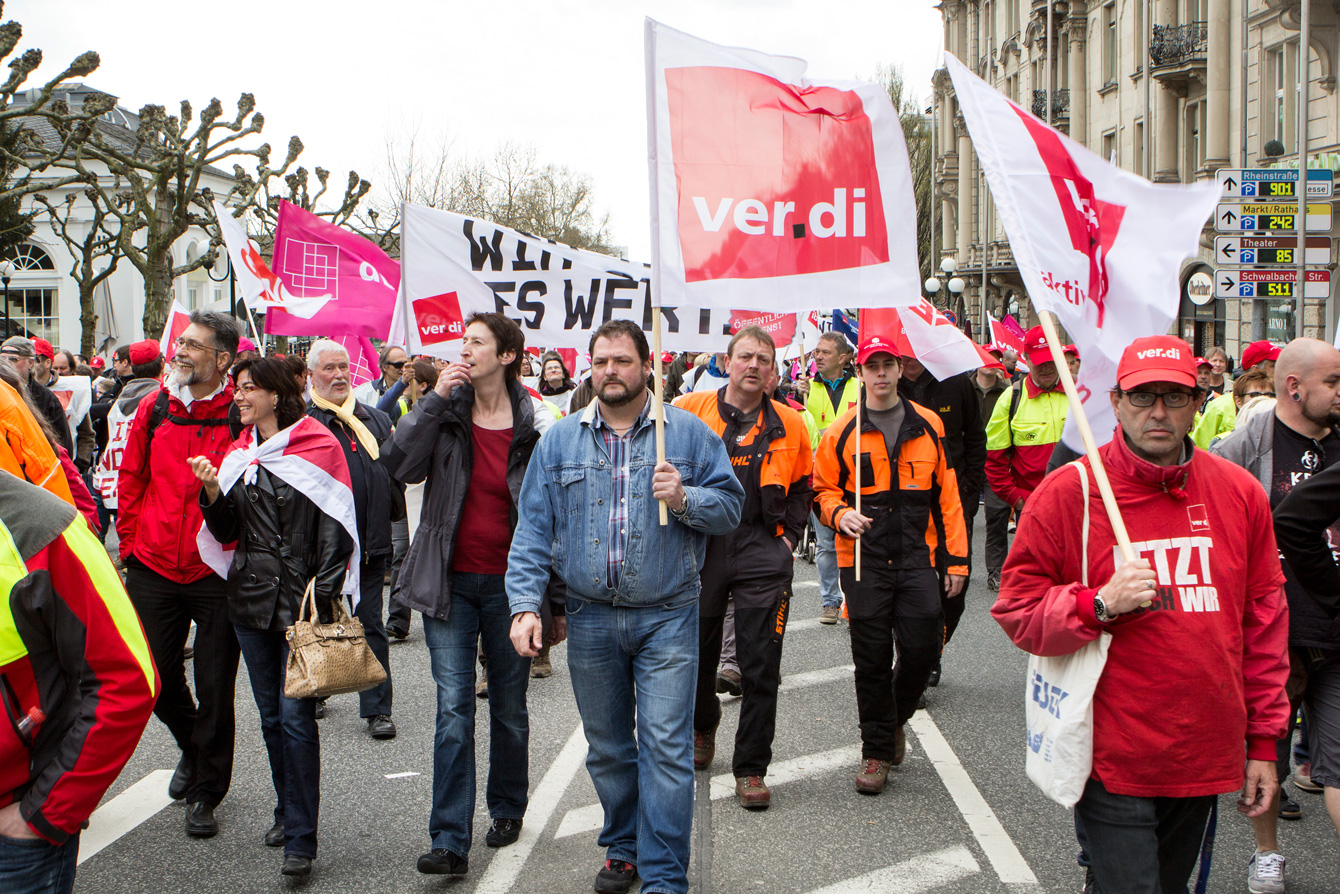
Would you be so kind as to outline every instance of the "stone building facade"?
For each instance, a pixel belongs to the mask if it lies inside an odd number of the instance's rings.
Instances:
[[[1214,179],[1220,168],[1297,167],[1297,114],[1302,105],[1299,85],[1300,0],[1051,0],[941,0],[945,47],[1005,95],[1046,120],[1050,32],[1051,123],[1103,157],[1159,183]],[[943,253],[954,257],[967,284],[963,309],[979,332],[984,294],[986,310],[997,317],[1012,311],[1026,327],[1035,319],[1007,240],[991,200],[945,69],[933,76],[932,107],[938,146],[934,177],[943,220],[939,240]],[[1204,293],[1202,273],[1213,273],[1214,232],[1210,221],[1202,237],[1200,256],[1183,264],[1179,316],[1174,329],[1200,352],[1221,344],[1236,358],[1246,343],[1263,337],[1283,342],[1298,332],[1294,300],[1218,299]],[[1312,2],[1307,85],[1309,167],[1340,168],[1340,99],[1336,93],[1336,59],[1340,52],[1340,4]],[[1329,298],[1308,299],[1303,309],[1302,334],[1333,340],[1335,332],[1337,284]]]

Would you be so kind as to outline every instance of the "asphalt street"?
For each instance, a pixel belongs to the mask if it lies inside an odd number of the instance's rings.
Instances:
[[[691,887],[696,893],[758,891],[786,894],[1081,891],[1071,814],[1040,795],[1024,775],[1024,654],[1014,648],[987,613],[993,598],[980,571],[969,585],[966,614],[944,658],[944,680],[910,724],[908,756],[881,796],[861,796],[852,787],[860,752],[847,625],[820,626],[816,569],[802,560],[796,563],[796,592],[783,657],[783,685],[771,771],[772,808],[748,813],[734,801],[729,758],[739,701],[727,698],[714,767],[698,774]],[[271,822],[274,794],[244,665],[238,678],[236,761],[231,792],[216,813],[222,831],[209,840],[188,839],[183,830],[184,805],[168,801],[165,787],[179,755],[164,726],[155,719],[84,836],[76,889],[102,894],[267,891],[449,892],[473,894],[588,891],[605,854],[595,844],[602,817],[584,763],[585,748],[561,646],[553,651],[554,676],[529,683],[531,801],[520,841],[496,851],[483,846],[489,821],[482,803],[488,748],[487,704],[478,700],[479,803],[468,875],[458,878],[419,875],[414,861],[427,848],[435,694],[418,617],[408,639],[391,647],[398,738],[375,742],[366,733],[355,694],[333,698],[320,725],[322,752],[320,851],[310,880],[292,884],[279,876],[280,854],[260,841]],[[1340,874],[1340,848],[1319,796],[1299,794],[1304,819],[1279,824],[1290,894],[1335,892]],[[1222,797],[1210,891],[1245,892],[1246,865],[1254,847],[1249,823]],[[973,554],[980,569],[983,543],[979,516]]]

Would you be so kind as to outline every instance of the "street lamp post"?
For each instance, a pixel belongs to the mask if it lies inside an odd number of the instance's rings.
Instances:
[[[946,309],[952,310],[955,299],[959,297],[966,287],[965,281],[961,278],[953,275],[957,266],[954,258],[947,256],[942,259],[940,267],[942,272],[949,277],[948,281],[945,285],[949,293]],[[940,292],[942,285],[941,281],[935,277],[930,277],[923,283],[927,292],[933,296]]]
[[[9,285],[14,269],[12,262],[8,260],[0,262],[0,280],[3,284],[4,311],[5,331],[5,338],[9,338],[11,329],[10,320]]]

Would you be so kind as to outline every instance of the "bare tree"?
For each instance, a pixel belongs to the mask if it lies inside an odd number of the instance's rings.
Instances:
[[[934,196],[933,175],[935,160],[932,154],[930,125],[916,96],[907,90],[901,66],[879,66],[876,72],[875,82],[884,85],[899,117],[907,147],[913,183],[916,209],[918,261],[922,280],[934,276],[938,268],[938,259],[932,257],[933,235],[940,224],[940,207]]]
[[[114,273],[122,256],[119,233],[108,225],[115,218],[102,201],[101,192],[91,187],[86,187],[81,194],[91,208],[87,221],[75,216],[74,211],[81,193],[73,192],[67,194],[63,202],[54,205],[44,194],[35,194],[35,202],[45,208],[47,222],[55,235],[67,246],[72,258],[70,274],[78,284],[81,313],[81,353],[90,357],[95,350],[94,341],[97,318],[94,300],[97,287]]]

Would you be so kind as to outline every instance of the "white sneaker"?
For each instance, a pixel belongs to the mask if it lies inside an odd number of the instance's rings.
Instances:
[[[1285,857],[1279,850],[1255,852],[1249,862],[1249,870],[1247,884],[1250,894],[1283,894],[1285,887],[1284,877],[1285,871]]]

